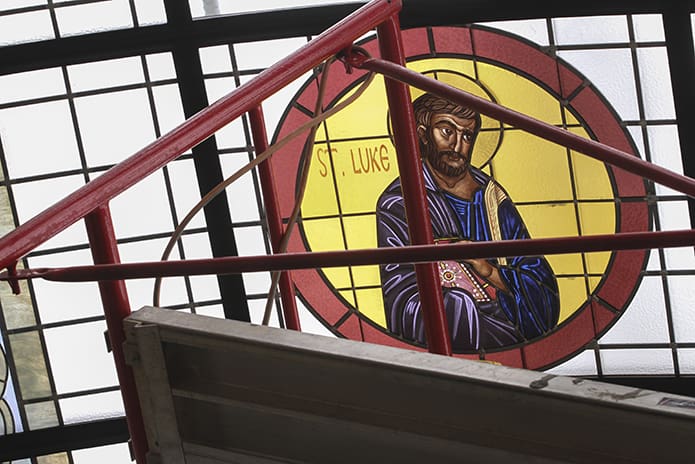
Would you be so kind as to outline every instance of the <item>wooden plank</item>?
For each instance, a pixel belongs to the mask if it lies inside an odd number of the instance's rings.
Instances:
[[[695,449],[684,446],[695,433],[695,403],[691,398],[429,354],[185,314],[147,307],[131,315],[130,323],[157,324],[181,439],[187,443],[233,453],[304,462],[345,462],[382,460],[457,462],[464,456],[477,456],[472,462],[562,462],[661,463],[694,461]]]
[[[149,449],[147,460],[149,464],[159,461],[169,464],[186,464],[176,418],[171,390],[165,360],[159,335],[159,327],[154,324],[126,324],[127,350],[133,368],[146,426]]]

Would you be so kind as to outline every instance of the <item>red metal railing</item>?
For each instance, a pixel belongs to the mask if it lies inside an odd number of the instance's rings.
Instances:
[[[695,231],[649,232],[600,236],[474,243],[434,246],[425,197],[421,165],[408,84],[470,106],[491,117],[663,184],[695,197],[695,181],[614,149],[504,108],[405,69],[398,17],[401,0],[374,0],[353,14],[225,97],[197,114],[164,136],[0,239],[0,267],[9,269],[4,279],[35,277],[67,281],[98,280],[136,458],[139,463],[146,463],[147,443],[132,373],[123,360],[123,320],[130,312],[123,279],[145,277],[276,270],[399,262],[415,262],[418,286],[422,298],[430,303],[424,322],[430,351],[450,355],[451,350],[438,275],[432,262],[443,259],[541,254],[694,245]],[[340,52],[347,64],[384,74],[407,215],[412,246],[399,248],[316,253],[297,253],[268,256],[238,257],[169,262],[120,264],[108,208],[111,199],[174,159],[244,113],[249,112],[257,153],[268,146],[261,106],[262,102],[281,88]],[[21,258],[47,240],[83,217],[86,222],[95,265],[61,269],[15,271],[14,267]],[[274,251],[284,230],[269,167],[262,165],[260,170],[264,199]],[[300,329],[291,278],[285,273],[280,281],[284,315],[289,328]],[[350,51],[353,40],[377,27],[381,59],[368,58]]]

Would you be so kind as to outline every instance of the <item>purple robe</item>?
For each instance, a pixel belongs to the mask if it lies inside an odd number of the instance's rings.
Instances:
[[[469,293],[460,288],[442,287],[447,320],[454,350],[460,352],[505,347],[541,336],[558,325],[559,303],[557,283],[551,268],[543,257],[509,257],[503,265],[495,259],[489,260],[498,270],[509,291],[496,290],[496,301],[489,303],[476,302]],[[492,179],[473,167],[470,172],[482,187],[476,191],[470,201],[455,198],[441,190],[435,183],[427,167],[423,163],[425,185],[434,239],[456,238],[475,241],[490,241],[492,237],[483,192]],[[425,343],[421,304],[418,293],[413,264],[389,264],[381,266],[381,280],[388,329],[394,334],[420,344]],[[396,179],[382,194],[376,204],[378,247],[409,245],[409,241],[400,179]],[[505,197],[498,205],[497,216],[502,240],[530,238],[526,228],[512,201]]]

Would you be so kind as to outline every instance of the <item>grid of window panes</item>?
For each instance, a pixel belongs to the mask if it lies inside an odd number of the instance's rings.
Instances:
[[[0,76],[0,143],[3,177],[0,187],[1,233],[8,232],[184,120],[171,54],[163,53]],[[20,415],[14,431],[42,428],[123,414],[112,360],[104,345],[102,309],[96,284],[61,284],[39,281],[22,284],[22,295],[13,297],[6,285],[0,286],[2,342],[7,355],[6,399],[15,394]],[[661,18],[657,14],[506,22],[487,25],[512,32],[547,48],[582,72],[611,103],[633,138],[643,158],[682,173],[682,167]],[[653,250],[637,295],[614,327],[588,350],[550,371],[570,375],[695,375],[695,318],[690,308],[695,270],[694,250]],[[184,155],[110,203],[123,262],[158,260],[173,228],[200,197],[191,155]],[[53,38],[86,31],[69,28],[60,18],[72,8],[126,7],[130,19],[94,28],[111,29],[147,23],[145,10],[160,0],[74,1],[5,0],[0,7],[0,44]],[[206,89],[210,103],[252,78],[269,65],[306,42],[306,37],[269,41],[200,48]],[[235,236],[241,255],[266,254],[268,249],[257,177],[249,174],[227,191]],[[223,317],[217,281],[211,277],[165,279],[161,303],[178,309]],[[84,226],[79,222],[30,254],[25,263],[33,268],[91,263]],[[215,135],[225,177],[254,156],[248,121],[242,118]],[[686,197],[657,185],[649,199],[654,230],[690,228]],[[204,221],[199,215],[184,234],[172,259],[211,257]],[[243,275],[253,322],[260,321],[270,281],[268,273]],[[308,74],[263,104],[270,136],[285,108]],[[35,462],[87,462],[95,456],[113,455],[112,447],[35,458]],[[127,283],[133,309],[152,302],[152,279]],[[3,35],[3,21],[43,21],[51,26],[23,36]],[[329,334],[303,307],[301,324],[306,331]],[[204,0],[191,0],[192,11],[203,6]],[[117,445],[122,461],[126,463],[125,445]],[[164,21],[163,6],[159,11],[152,22]]]
[[[11,230],[129,156],[185,120],[171,54],[162,53],[0,76],[0,141],[4,176],[0,198],[3,209],[3,233]],[[113,362],[104,342],[105,321],[96,283],[65,285],[42,281],[23,283],[21,296],[13,296],[5,284],[0,290],[2,309],[2,337],[8,360],[8,373],[17,389],[4,395],[21,417],[14,417],[15,431],[30,430],[123,415]],[[122,262],[158,261],[174,228],[200,198],[192,156],[186,154],[109,202]],[[219,288],[215,276],[164,279],[160,304],[180,310],[217,315],[222,314]],[[80,221],[29,254],[24,264],[30,267],[56,267],[92,263],[84,225]],[[212,256],[203,218],[197,216],[186,230],[171,258],[207,258]],[[152,303],[153,279],[128,280],[126,284],[132,309]]]
[[[167,22],[163,0],[3,0],[0,4],[0,46],[5,45],[66,37],[101,31],[130,28]]]

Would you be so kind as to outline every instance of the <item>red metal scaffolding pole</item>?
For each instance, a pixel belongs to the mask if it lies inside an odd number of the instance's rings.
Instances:
[[[284,230],[276,188],[271,169],[272,156],[258,166],[260,182],[263,195],[267,221],[272,244],[273,252],[278,253]],[[281,274],[278,282],[283,314],[286,327],[293,330],[301,331],[300,322],[296,303],[295,292],[290,273],[286,271]],[[249,118],[255,150],[257,156],[269,148],[265,123],[261,105],[249,112]]]
[[[145,464],[148,447],[145,429],[132,368],[125,363],[123,344],[125,340],[123,321],[131,312],[126,286],[123,280],[99,281],[99,288],[103,306],[110,344],[114,359],[128,425],[133,452],[137,463]],[[118,264],[120,261],[115,234],[109,209],[106,205],[98,208],[85,217],[85,223],[94,263],[98,265]]]
[[[438,261],[507,256],[527,256],[620,250],[695,246],[695,230],[685,230],[653,232],[636,232],[572,237],[456,243],[440,245],[427,245],[319,252],[288,253],[284,254],[173,261],[163,261],[106,265],[18,270],[16,278],[43,278],[54,281],[75,282],[181,276],[192,275],[217,274],[369,265],[393,263],[421,263]],[[11,280],[15,278],[4,272],[0,274],[0,280]]]
[[[408,227],[410,245],[425,245],[434,243],[427,204],[419,145],[409,88],[402,82],[390,79],[385,79],[386,90],[392,125]],[[430,352],[451,356],[452,351],[441,286],[437,269],[434,263],[415,264],[415,270],[420,302],[423,309],[423,321],[428,348]],[[377,28],[377,34],[381,56],[397,65],[405,66],[405,55],[402,43],[399,19],[395,15]]]

